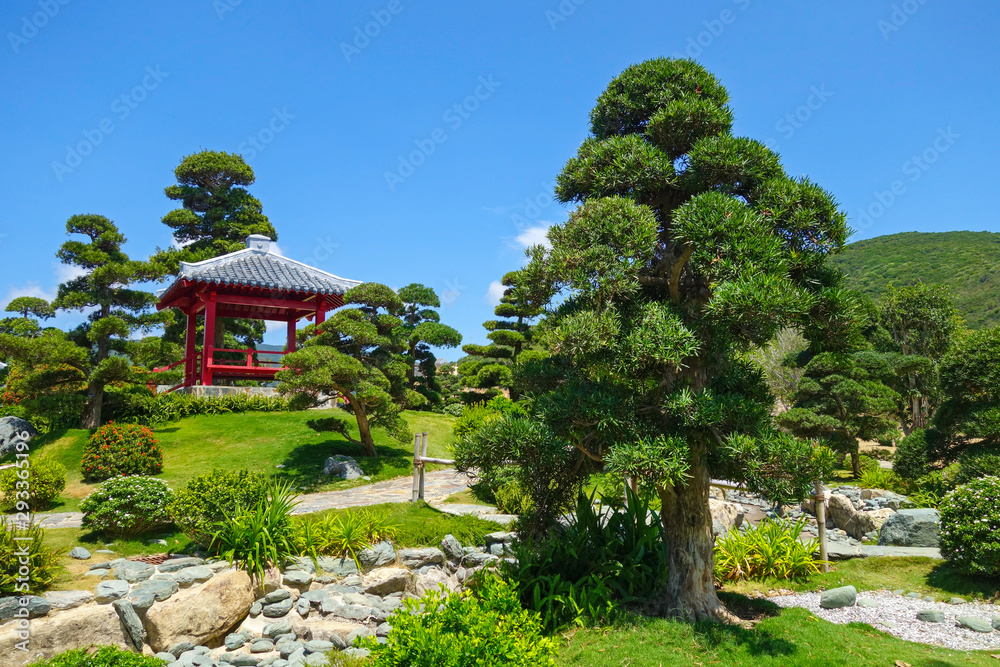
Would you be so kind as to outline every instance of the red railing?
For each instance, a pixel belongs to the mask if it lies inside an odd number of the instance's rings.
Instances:
[[[284,351],[266,351],[251,349],[235,349],[215,348],[213,352],[212,366],[221,366],[243,368],[264,368],[268,369],[272,368],[277,369],[283,368],[283,361],[260,360],[259,355],[275,355],[282,356],[287,353]],[[246,355],[244,360],[237,360],[229,359],[217,360],[214,353],[238,353]],[[254,355],[258,355],[258,358],[254,359]]]

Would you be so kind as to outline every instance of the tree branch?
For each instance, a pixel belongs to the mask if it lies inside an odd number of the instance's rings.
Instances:
[[[687,245],[682,255],[672,267],[671,275],[669,285],[671,300],[676,304],[680,302],[679,287],[679,281],[682,270],[689,260],[693,253],[693,246]]]

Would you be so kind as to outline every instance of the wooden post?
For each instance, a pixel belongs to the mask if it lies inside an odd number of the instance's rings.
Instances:
[[[419,499],[424,500],[425,479],[426,467],[423,459],[427,456],[428,438],[428,433],[423,431],[420,437],[422,441],[421,454],[421,460],[419,486]]]
[[[420,469],[422,466],[420,459],[420,442],[421,438],[420,434],[415,434],[414,447],[413,480],[411,502],[417,502],[419,498],[420,484]]]
[[[295,352],[296,348],[296,320],[293,319],[288,321],[287,326],[287,337],[286,350],[288,353]]]
[[[206,302],[205,312],[204,333],[202,360],[201,384],[208,386],[212,385],[212,371],[211,366],[213,362],[213,357],[216,316],[216,308],[215,293],[210,293]]]
[[[325,322],[326,306],[326,297],[320,294],[316,299],[315,325],[319,326]]]
[[[825,492],[822,482],[818,480],[815,484],[814,508],[818,526],[818,534],[820,545],[820,560],[823,561],[821,568],[823,572],[829,572],[829,567],[826,561],[828,560],[826,531]]]

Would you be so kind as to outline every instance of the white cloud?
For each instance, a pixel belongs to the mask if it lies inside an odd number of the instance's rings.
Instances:
[[[506,288],[500,281],[492,281],[489,286],[487,292],[484,297],[485,302],[493,306],[499,305],[502,297]]]
[[[18,297],[25,296],[38,297],[50,302],[54,299],[56,295],[55,290],[47,291],[35,284],[29,284],[23,287],[16,287],[12,285],[8,288],[7,292],[4,297],[0,300],[0,309],[5,308],[14,299]]]
[[[515,239],[516,243],[523,248],[528,248],[537,245],[541,245],[547,248],[552,247],[547,237],[547,233],[550,225],[547,222],[542,225],[528,228],[522,231]]]
[[[87,271],[77,266],[59,263],[60,264],[55,264],[55,277],[57,285],[65,283],[71,280],[87,274]]]

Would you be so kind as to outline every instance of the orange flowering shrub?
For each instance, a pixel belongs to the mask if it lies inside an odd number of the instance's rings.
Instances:
[[[104,480],[111,477],[129,475],[154,475],[162,472],[162,453],[152,432],[148,427],[132,424],[117,424],[110,422],[95,431],[85,446],[81,466],[84,477],[88,480]]]

